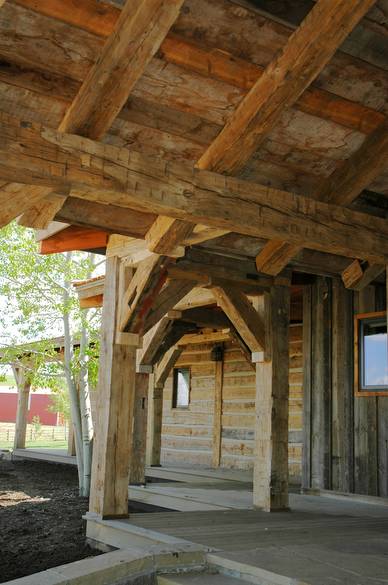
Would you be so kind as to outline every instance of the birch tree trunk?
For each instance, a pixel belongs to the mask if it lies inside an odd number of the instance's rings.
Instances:
[[[82,328],[80,344],[80,352],[79,359],[80,363],[79,384],[79,399],[81,420],[83,455],[83,481],[80,487],[80,495],[87,497],[90,492],[90,484],[92,457],[93,435],[93,425],[91,413],[90,388],[88,381],[88,361],[87,350],[89,343],[88,335],[86,326],[84,321]],[[85,320],[87,319],[87,313],[84,314]]]

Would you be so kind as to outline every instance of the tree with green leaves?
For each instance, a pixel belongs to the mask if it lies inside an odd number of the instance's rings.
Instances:
[[[68,252],[64,254],[40,255],[33,231],[13,223],[0,230],[0,341],[3,364],[8,363],[21,370],[31,383],[32,388],[48,387],[58,395],[65,385],[68,392],[70,408],[70,417],[74,428],[80,492],[84,496],[89,495],[93,436],[93,429],[90,404],[90,389],[96,386],[99,342],[100,310],[81,311],[72,283],[77,280],[81,280],[91,277],[103,261],[98,262],[94,255],[82,252]]]

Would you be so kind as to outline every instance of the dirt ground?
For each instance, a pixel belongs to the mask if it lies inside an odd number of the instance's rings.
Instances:
[[[100,553],[85,545],[85,523],[81,516],[87,511],[88,504],[87,499],[78,497],[76,468],[71,466],[22,461],[12,462],[0,460],[0,582],[7,581]]]

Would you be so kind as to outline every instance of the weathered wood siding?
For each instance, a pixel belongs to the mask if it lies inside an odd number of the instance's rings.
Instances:
[[[303,487],[382,496],[387,497],[388,493],[387,449],[388,441],[387,413],[388,409],[388,396],[355,396],[354,389],[353,316],[358,313],[378,311],[386,309],[385,286],[368,286],[361,293],[353,293],[345,289],[340,281],[319,277],[313,285],[305,290],[304,307],[304,364]]]
[[[211,360],[211,345],[194,345],[187,348],[178,361],[176,366],[189,366],[191,370],[191,387],[190,406],[186,409],[172,409],[172,375],[167,381],[164,390],[162,439],[162,462],[166,464],[191,464],[211,466],[213,449],[213,422],[216,363]],[[250,366],[241,351],[234,344],[225,344],[222,401],[221,467],[237,469],[253,469],[254,426],[255,372]],[[290,326],[290,387],[289,428],[289,465],[291,482],[299,484],[301,476],[302,452],[302,324]]]

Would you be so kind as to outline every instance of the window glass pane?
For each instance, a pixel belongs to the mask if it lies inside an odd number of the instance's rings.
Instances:
[[[178,369],[177,372],[177,396],[176,405],[177,407],[188,406],[189,402],[189,369]]]
[[[363,323],[362,332],[363,330],[363,354],[364,358],[363,369],[364,387],[373,386],[388,386],[388,358],[387,335],[387,327],[385,319],[375,319]]]

